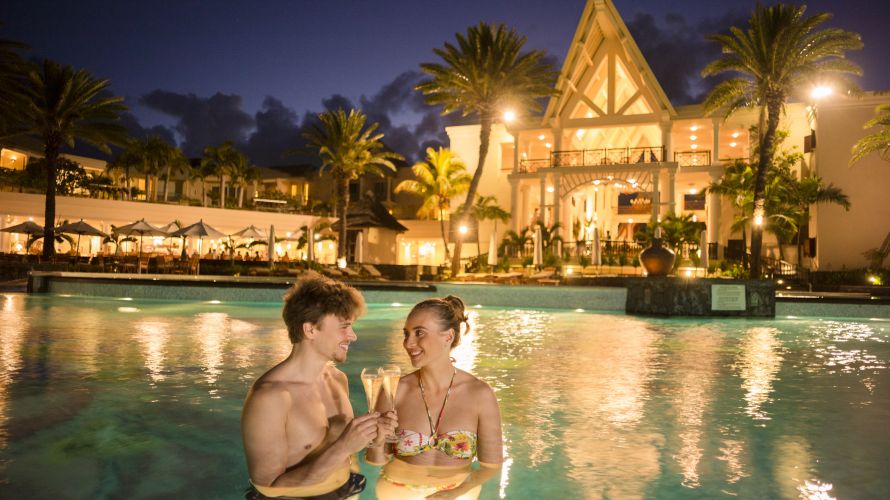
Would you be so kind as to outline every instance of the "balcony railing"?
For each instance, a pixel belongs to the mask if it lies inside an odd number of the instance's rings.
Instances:
[[[582,150],[555,151],[550,154],[550,158],[520,160],[519,172],[534,172],[540,169],[554,167],[563,167],[586,166],[618,164],[654,163],[665,161],[665,150],[663,146],[654,146],[652,147],[622,148],[607,148]]]
[[[682,167],[697,166],[707,166],[711,164],[711,150],[696,150],[694,151],[678,151],[674,153],[674,161],[678,163],[678,165]]]

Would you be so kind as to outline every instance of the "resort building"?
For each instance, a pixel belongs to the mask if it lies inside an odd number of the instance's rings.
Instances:
[[[736,215],[729,201],[714,194],[703,194],[704,188],[721,177],[727,164],[750,156],[757,139],[748,136],[758,117],[755,110],[737,112],[725,121],[721,113],[706,117],[701,105],[676,107],[671,104],[611,0],[589,0],[582,14],[556,84],[558,95],[549,101],[543,116],[521,116],[512,123],[495,123],[479,194],[495,196],[513,214],[511,228],[516,231],[539,220],[547,226],[560,223],[559,233],[568,245],[590,243],[596,230],[602,239],[629,240],[642,225],[671,213],[689,214],[706,223],[711,259],[742,254],[742,236],[730,230]],[[880,246],[890,231],[890,205],[883,199],[890,186],[890,165],[875,154],[849,168],[851,146],[866,133],[862,127],[879,103],[890,101],[888,96],[869,95],[860,99],[833,95],[821,99],[787,104],[779,128],[789,134],[782,147],[803,153],[803,161],[797,167],[799,175],[818,175],[850,196],[851,212],[829,205],[812,207],[810,226],[803,228],[805,262],[824,270],[866,266],[865,251]],[[451,146],[472,170],[478,162],[479,124],[447,128]],[[767,231],[763,241],[767,256],[780,257],[775,239]],[[783,248],[786,260],[796,262],[796,248]]]

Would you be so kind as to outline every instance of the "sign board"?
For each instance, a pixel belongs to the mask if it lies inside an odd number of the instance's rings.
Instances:
[[[711,311],[746,311],[746,289],[745,285],[721,285],[713,284],[711,287]]]

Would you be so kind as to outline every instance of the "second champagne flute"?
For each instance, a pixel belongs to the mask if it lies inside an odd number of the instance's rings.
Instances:
[[[382,378],[379,374],[379,369],[364,368],[361,373],[361,378],[368,404],[368,413],[375,411],[376,406],[382,383]]]
[[[395,365],[388,365],[379,369],[379,371],[383,384],[383,390],[387,397],[390,403],[390,409],[395,412],[396,396],[401,375],[401,371],[399,367]],[[398,440],[394,430],[393,434],[389,435],[386,440],[389,443],[393,443]]]

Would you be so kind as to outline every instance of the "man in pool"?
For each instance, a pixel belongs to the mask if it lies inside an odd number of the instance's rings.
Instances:
[[[247,396],[242,415],[242,434],[251,484],[246,495],[247,499],[284,498],[330,500],[356,497],[364,488],[365,478],[357,473],[354,454],[370,445],[380,445],[396,426],[395,414],[372,413],[355,418],[349,401],[347,379],[332,363],[345,361],[349,347],[357,338],[351,325],[364,312],[365,302],[358,291],[342,283],[312,273],[303,278],[286,293],[283,315],[292,347],[289,357],[266,372],[255,382]]]

